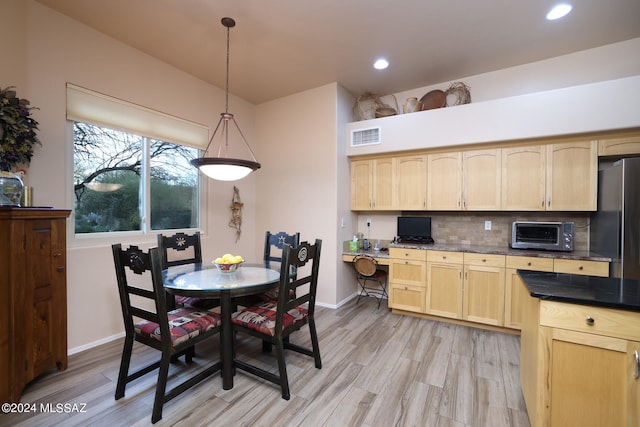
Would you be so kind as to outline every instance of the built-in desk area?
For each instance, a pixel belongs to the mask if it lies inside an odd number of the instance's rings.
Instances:
[[[435,244],[388,244],[388,251],[362,250],[348,251],[348,242],[344,242],[343,262],[351,262],[359,255],[373,256],[380,265],[389,267],[389,307],[397,314],[410,315],[515,333],[521,328],[522,318],[521,308],[526,297],[517,274],[518,268],[549,272],[596,276],[608,276],[610,259],[587,251],[557,252],[513,249],[501,246]]]

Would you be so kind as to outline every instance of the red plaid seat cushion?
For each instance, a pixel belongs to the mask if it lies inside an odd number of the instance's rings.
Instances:
[[[267,335],[274,336],[275,331],[277,303],[273,301],[246,308],[232,314],[232,323],[240,325],[255,330]],[[306,319],[308,313],[306,308],[298,306],[290,310],[284,314],[283,323],[283,327],[286,328]]]
[[[220,323],[221,315],[212,309],[208,310],[201,310],[191,307],[182,307],[168,312],[169,325],[171,336],[172,345],[175,346],[183,342],[215,327]],[[161,334],[159,324],[149,321],[142,321],[134,325],[135,333],[161,341]]]

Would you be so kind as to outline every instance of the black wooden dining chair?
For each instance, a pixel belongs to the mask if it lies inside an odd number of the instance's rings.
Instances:
[[[169,267],[202,262],[201,237],[199,232],[189,235],[182,232],[179,232],[171,236],[166,236],[162,234],[157,234],[157,243],[161,252],[162,266],[163,270]],[[180,296],[176,296],[169,294],[169,307],[173,308],[176,306],[188,306],[207,309],[219,306],[219,299],[215,299]]]
[[[274,234],[266,230],[265,234],[265,238],[263,256],[264,265],[270,264],[274,262],[282,264],[282,252],[285,244],[296,248],[300,241],[300,233],[298,232],[292,234],[288,234],[284,232],[278,232]],[[291,273],[294,279],[295,279],[296,268],[292,266],[293,270]]]
[[[203,310],[192,307],[181,307],[168,312],[166,297],[162,276],[161,252],[157,247],[145,252],[134,245],[123,251],[121,244],[113,244],[112,249],[125,329],[125,338],[115,395],[116,401],[124,397],[126,384],[154,370],[159,369],[151,420],[153,424],[162,418],[162,409],[164,404],[189,388],[220,370],[222,362],[218,361],[203,369],[199,369],[196,374],[181,382],[167,392],[167,381],[170,363],[185,354],[185,361],[190,364],[194,355],[194,345],[203,340],[219,334],[221,327],[221,315],[212,309]],[[161,359],[129,374],[129,369],[134,341],[136,341],[161,351]]]
[[[232,315],[233,330],[254,336],[275,346],[279,374],[275,374],[238,358],[235,351],[234,364],[237,368],[258,376],[280,386],[283,399],[289,400],[290,394],[285,359],[284,350],[288,349],[314,358],[316,368],[321,369],[321,359],[315,321],[315,306],[321,247],[322,240],[316,239],[313,245],[305,241],[294,248],[284,244],[277,301],[267,302],[240,310]],[[289,339],[291,334],[305,325],[309,326],[312,348],[310,349],[294,344]],[[291,267],[296,267],[298,271],[310,261],[311,265],[309,274],[293,279],[289,273]],[[295,298],[290,299],[291,290],[296,294]]]
[[[278,232],[274,234],[269,231],[265,231],[265,237],[263,255],[263,260],[265,268],[273,268],[282,266],[283,249],[285,245],[296,247],[300,241],[300,233],[287,234],[286,232]],[[256,305],[262,302],[277,301],[278,293],[278,289],[275,288],[259,294],[251,295],[236,299],[238,304],[244,306],[251,306]],[[290,275],[294,280],[297,276],[297,268],[292,265]],[[265,351],[270,348],[265,342]]]

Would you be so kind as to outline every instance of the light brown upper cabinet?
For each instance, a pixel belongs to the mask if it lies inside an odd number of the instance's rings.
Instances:
[[[500,192],[501,184],[501,160],[500,149],[480,150],[433,154],[428,155],[427,206],[428,210],[501,210]]]
[[[640,154],[640,132],[636,132],[620,134],[615,136],[605,137],[599,140],[598,145],[598,156],[612,156],[635,155]]]
[[[463,151],[462,162],[463,183],[462,200],[463,209],[468,210],[497,211],[501,209],[501,149],[487,149],[483,150]]]
[[[534,146],[502,148],[502,206],[503,210],[522,211],[536,211],[545,210],[546,192],[546,146],[538,145]]]
[[[400,157],[396,158],[396,177],[397,199],[397,208],[400,210],[425,210],[427,205],[426,197],[427,195],[427,155],[414,155],[410,156]]]
[[[427,169],[428,173],[427,184],[427,206],[428,210],[458,210],[462,209],[462,152],[450,152],[449,153],[429,154],[427,157]]]
[[[351,210],[368,210],[372,209],[372,183],[373,179],[372,170],[372,160],[356,160],[350,162],[350,170],[351,180],[350,184],[351,190]]]
[[[506,147],[502,149],[502,210],[509,211],[587,211],[596,210],[597,196],[597,149],[595,141],[565,143],[519,147]]]
[[[557,143],[533,144],[529,146],[511,145],[474,150],[431,153],[423,152],[404,156],[357,159],[351,161],[351,210],[509,211],[596,211],[597,196],[598,140],[568,139],[561,141],[556,139]],[[627,137],[627,149],[634,150],[633,141]],[[612,137],[606,140],[613,143]]]
[[[367,160],[357,160],[351,162],[351,210],[391,210],[395,208],[394,196],[395,182],[395,162],[391,157]]]
[[[597,153],[597,141],[588,141],[584,142],[573,142],[547,145],[546,206],[546,210],[557,211],[595,211],[597,207],[597,170],[598,166]]]

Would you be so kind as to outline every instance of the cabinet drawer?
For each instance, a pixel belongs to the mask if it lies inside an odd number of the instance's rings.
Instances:
[[[456,264],[463,264],[464,253],[460,252],[440,251],[436,251],[428,250],[427,253],[427,261],[432,262],[442,262]]]
[[[404,259],[420,261],[426,261],[427,255],[427,250],[419,249],[392,248],[389,248],[389,254],[390,258],[400,259]]]
[[[423,313],[425,312],[426,298],[426,289],[427,288],[407,285],[391,284],[389,288],[389,305],[391,308],[416,312]]]
[[[506,267],[516,269],[552,272],[554,268],[554,262],[553,258],[530,257],[520,256],[506,256]]]
[[[395,283],[408,284],[422,287],[426,287],[426,262],[407,260],[400,260],[392,259],[389,268],[389,281]]]
[[[469,265],[481,266],[500,267],[505,268],[505,256],[503,255],[482,254],[474,253],[464,253],[464,264]]]
[[[609,266],[608,262],[598,261],[572,260],[562,259],[554,259],[554,272],[559,273],[564,273],[584,275],[607,277],[609,276]]]
[[[545,326],[570,330],[636,341],[640,341],[640,313],[636,312],[588,306],[551,301],[540,301],[540,325]]]

